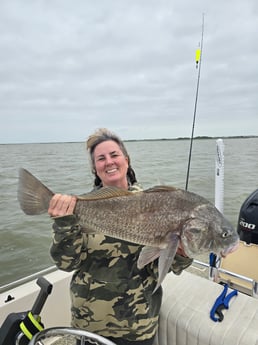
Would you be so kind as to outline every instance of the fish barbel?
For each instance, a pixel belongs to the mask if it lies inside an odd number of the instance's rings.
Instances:
[[[77,198],[74,214],[85,232],[92,233],[99,233],[119,239],[138,244],[143,246],[137,262],[139,269],[159,257],[159,277],[156,289],[161,283],[170,268],[179,246],[187,256],[192,258],[196,255],[213,252],[224,256],[236,249],[239,239],[237,232],[225,217],[218,211],[214,205],[204,198],[196,194],[177,188],[166,186],[157,186],[141,192],[132,192],[114,187],[104,187],[98,190]],[[54,193],[35,177],[25,169],[20,169],[19,175],[18,198],[21,208],[25,214],[34,215],[46,213],[51,199]],[[70,215],[58,218],[67,219]]]

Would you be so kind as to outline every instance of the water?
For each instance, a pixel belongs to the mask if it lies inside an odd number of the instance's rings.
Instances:
[[[0,213],[1,224],[0,229],[0,285],[3,285],[53,265],[49,254],[52,232],[51,228],[52,224],[48,216],[28,216],[23,214],[18,205],[17,196],[18,168],[24,167],[38,177],[51,189],[56,192],[80,194],[92,189],[92,176],[84,143],[57,143],[53,144],[36,144],[0,145],[1,162],[0,171],[1,184]],[[145,188],[158,184],[165,184],[185,188],[185,184],[190,140],[174,140],[170,141],[151,141],[125,142],[131,157],[132,165],[141,184]],[[224,139],[225,149],[225,190],[224,213],[231,222],[236,226],[240,208],[246,197],[258,187],[257,173],[258,169],[258,138]],[[212,139],[194,141],[188,190],[198,193],[214,202],[215,164],[216,141]]]

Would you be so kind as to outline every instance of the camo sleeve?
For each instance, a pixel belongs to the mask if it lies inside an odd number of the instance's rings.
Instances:
[[[56,265],[60,269],[66,271],[72,271],[78,268],[83,260],[85,260],[86,256],[86,249],[87,237],[86,233],[82,234],[82,230],[81,226],[77,223],[77,219],[75,215],[68,215],[70,216],[58,217],[54,219],[53,230],[53,240],[52,245],[50,249],[50,254]]]
[[[178,254],[177,253],[172,264],[171,270],[172,270],[174,274],[179,275],[181,274],[183,270],[187,268],[192,264],[193,260],[192,258],[182,256]]]

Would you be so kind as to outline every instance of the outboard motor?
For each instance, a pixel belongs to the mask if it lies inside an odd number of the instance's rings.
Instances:
[[[251,193],[247,198],[242,205],[240,210],[238,222],[238,226],[237,230],[240,237],[240,240],[244,241],[249,244],[250,243],[258,244],[258,189]]]

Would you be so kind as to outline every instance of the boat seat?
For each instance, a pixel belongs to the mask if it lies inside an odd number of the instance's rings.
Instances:
[[[239,248],[237,250],[226,257],[221,259],[219,274],[219,281],[226,283],[231,287],[238,290],[251,296],[258,297],[257,293],[258,271],[258,245],[254,244],[247,244],[243,241],[240,242]],[[232,272],[240,276],[240,277],[233,276],[222,271]]]
[[[164,292],[160,316],[157,340],[155,345],[258,345],[258,300],[245,294],[241,293],[231,299],[228,310],[223,310],[224,318],[223,322],[214,322],[210,317],[210,311],[215,301],[222,291],[223,286],[204,278],[188,272],[184,271],[181,275],[177,276],[172,273],[169,273],[162,284]]]

